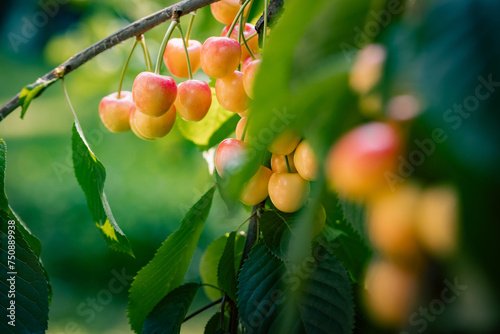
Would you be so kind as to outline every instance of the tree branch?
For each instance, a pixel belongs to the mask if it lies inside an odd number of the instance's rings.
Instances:
[[[284,1],[286,0],[272,0],[269,2],[268,13],[268,27],[279,19],[283,11]],[[261,44],[262,43],[264,23],[264,13],[258,20],[255,25],[255,28],[258,34],[259,38],[259,44]]]
[[[128,39],[142,34],[150,30],[156,26],[172,18],[173,10],[179,15],[179,17],[220,0],[184,0],[180,2],[165,8],[159,11],[132,23],[113,34],[96,43],[70,58],[56,68],[64,68],[64,73],[67,74],[89,61],[99,54]],[[19,106],[19,93],[0,108],[0,122]],[[58,77],[54,74],[55,68],[40,78],[45,82]]]

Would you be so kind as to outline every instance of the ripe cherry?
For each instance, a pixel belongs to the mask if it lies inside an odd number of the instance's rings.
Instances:
[[[286,163],[285,156],[276,154],[272,154],[271,159],[271,167],[274,173],[288,172]],[[294,162],[294,152],[293,152],[286,156],[287,158],[290,169],[290,172],[295,173],[297,172]]]
[[[236,138],[245,141],[245,140],[246,139],[242,138],[243,132],[245,128],[247,122],[247,118],[246,117],[242,117],[237,124],[235,132]]]
[[[176,116],[175,106],[172,106],[170,110],[163,115],[159,117],[152,117],[144,114],[136,110],[131,115],[130,121],[135,134],[141,134],[137,137],[148,140],[157,139],[163,137],[170,132],[175,122]]]
[[[189,78],[189,72],[183,42],[181,38],[173,38],[168,41],[163,58],[165,64],[170,72],[175,76],[181,78]],[[193,75],[199,70],[201,66],[200,59],[202,46],[200,42],[196,40],[190,40],[186,42]]]
[[[327,174],[332,184],[339,192],[345,196],[357,198],[364,197],[374,193],[379,188],[384,184],[385,174],[394,170],[396,166],[396,159],[401,150],[402,140],[399,131],[392,125],[385,123],[377,122],[373,122],[358,127],[352,130],[339,139],[335,145],[331,148],[328,158],[327,169]]]
[[[210,108],[212,100],[212,91],[206,82],[199,80],[188,80],[179,84],[177,96],[175,103],[176,109],[181,118],[187,121],[199,121],[205,117]]]
[[[292,130],[288,129],[282,132],[276,136],[272,143],[268,146],[268,150],[272,153],[282,155],[287,155],[293,152],[299,143],[302,138]]]
[[[240,44],[236,41],[227,37],[209,37],[202,46],[200,62],[203,70],[208,76],[215,78],[222,78],[227,76],[234,72],[237,69],[240,62],[241,52]]]
[[[174,80],[170,77],[148,72],[143,72],[138,75],[134,81],[132,90],[133,100],[138,111],[146,115],[153,117],[160,117],[170,110],[176,98],[177,92],[177,86]]]
[[[248,65],[245,70],[243,78],[243,83],[246,94],[251,98],[254,98],[254,83],[256,75],[258,72],[260,65],[262,61],[259,59],[257,59],[248,64]]]
[[[243,72],[235,71],[224,78],[217,79],[215,87],[217,100],[222,107],[229,111],[237,113],[243,112],[248,109],[249,100],[247,96],[243,87]]]
[[[388,257],[400,259],[411,259],[419,256],[419,250],[416,236],[415,225],[415,215],[420,193],[420,189],[416,186],[410,184],[406,184],[393,191],[385,191],[371,197],[368,206],[368,218],[367,227],[371,242],[377,250]]]
[[[296,173],[274,173],[269,180],[269,196],[272,202],[277,209],[283,212],[290,213],[298,211],[299,209],[303,207],[307,200],[310,192],[310,187],[309,182],[305,180]]]
[[[241,7],[240,0],[221,0],[210,5],[211,11],[215,19],[220,22],[224,24],[230,24],[232,23]],[[247,12],[249,7],[247,6],[245,9],[245,13]]]
[[[316,180],[318,172],[318,164],[317,159],[312,149],[307,141],[302,141],[295,150],[294,155],[294,162],[298,173],[305,179],[311,181]]]
[[[257,205],[267,198],[268,194],[268,189],[269,179],[273,173],[268,167],[260,166],[257,172],[250,179],[244,186],[240,198],[241,202],[249,206]]]
[[[116,92],[109,95],[102,99],[99,106],[99,115],[104,125],[112,132],[118,133],[130,130],[130,126],[129,119],[131,110],[135,109],[135,107],[132,98],[132,93],[128,91],[121,91],[121,97],[118,99]]]
[[[399,266],[393,263],[379,260],[369,266],[365,280],[365,289],[363,295],[366,306],[373,319],[385,325],[396,326],[402,325],[404,321],[407,321],[409,313],[413,306],[418,290],[418,281],[415,273],[410,272]]]
[[[215,158],[215,166],[218,173],[222,178],[229,174],[235,171],[242,166],[246,159],[247,155],[247,150],[246,146],[244,142],[238,139],[228,138],[221,142],[218,147],[216,151]]]
[[[255,26],[246,22],[245,26],[245,30],[243,32],[244,37],[247,39],[247,43],[249,47],[255,55],[259,49],[258,39],[255,35],[251,40],[247,38],[256,33]],[[250,53],[245,45],[246,44],[241,44],[241,48],[242,52],[241,57],[241,61],[244,62],[248,57],[252,57]],[[236,24],[230,36],[234,40],[238,41],[239,31],[239,24]],[[222,31],[221,36],[226,36],[230,27],[229,23]]]
[[[450,256],[457,250],[458,234],[458,202],[456,190],[449,186],[439,186],[427,189],[422,194],[417,206],[416,213],[416,225],[417,235],[421,244],[431,254],[440,258]]]

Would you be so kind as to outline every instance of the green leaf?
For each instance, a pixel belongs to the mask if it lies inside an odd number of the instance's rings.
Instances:
[[[342,264],[322,248],[316,252],[317,256],[311,270],[311,263],[304,263],[308,270],[303,268],[289,267],[283,262],[272,255],[264,245],[256,244],[250,253],[249,258],[244,264],[240,274],[238,291],[239,297],[238,304],[241,320],[245,328],[251,333],[326,333],[351,333],[353,328],[354,314],[354,303],[352,299],[352,291],[351,282]]]
[[[146,319],[144,325],[142,332],[144,334],[179,334],[184,319],[201,284],[190,283],[181,286],[168,293],[156,306]]]
[[[0,332],[5,333],[44,333],[47,328],[49,299],[49,284],[42,266],[37,255],[32,251],[21,233],[16,229],[10,227],[18,225],[15,217],[3,210],[0,210],[0,237],[2,241],[2,246],[0,250],[0,265],[2,273],[2,284],[5,284],[5,292],[0,294],[0,308],[7,311],[0,319]],[[14,307],[15,316],[14,327],[8,323],[14,319],[7,317],[8,309]],[[15,244],[15,253],[8,247],[11,243]],[[12,288],[15,292],[15,296],[9,295]],[[15,283],[11,289],[12,282]],[[12,277],[14,281],[9,281]],[[11,306],[13,301],[15,306]]]
[[[228,111],[221,107],[217,100],[214,89],[212,89],[212,104],[206,116],[200,122],[188,122],[181,119],[178,119],[176,123],[180,131],[184,137],[205,150],[218,144],[223,139],[227,137],[230,133],[234,132],[239,117],[234,113]]]
[[[236,301],[237,280],[236,279],[237,275],[234,270],[235,266],[235,242],[236,232],[232,231],[226,241],[223,253],[218,264],[217,274],[218,278],[218,284],[221,289],[224,290],[231,300]]]
[[[6,212],[15,217],[16,223],[16,229],[23,234],[23,236],[30,248],[39,259],[41,250],[41,243],[31,232],[22,220],[16,214],[9,205],[5,189],[6,162],[6,154],[7,148],[5,140],[0,139],[0,209]]]
[[[265,3],[264,0],[255,0],[248,14],[248,22],[251,22],[255,21],[255,22],[263,15]]]
[[[210,318],[205,327],[204,334],[223,334],[223,330],[221,328],[221,313],[217,312]],[[224,318],[224,328],[227,328],[229,322],[229,318],[225,315]]]
[[[41,95],[42,92],[52,83],[57,80],[55,78],[48,81],[39,79],[34,83],[26,86],[20,91],[19,96],[19,104],[22,108],[20,118],[23,119],[26,112],[29,106],[33,99]]]
[[[365,225],[366,217],[366,212],[365,207],[362,203],[351,201],[345,198],[339,197],[338,201],[343,213],[345,219],[354,229],[359,235],[363,237],[363,240],[368,240],[366,233]]]
[[[88,207],[95,223],[108,246],[113,250],[126,253],[134,256],[128,240],[116,222],[104,192],[104,184],[106,176],[105,168],[91,150],[86,140],[82,130],[79,124],[75,121],[72,131],[73,162],[76,178],[86,197]]]
[[[166,239],[157,251],[153,259],[139,271],[133,282],[129,292],[129,299],[128,314],[132,329],[138,333],[140,333],[147,316],[160,301],[171,291],[180,285],[187,270],[195,250],[205,222],[208,216],[210,210],[215,189],[213,186],[187,213],[181,222],[181,226]]]
[[[267,210],[262,213],[260,220],[260,227],[262,231],[264,244],[268,247],[272,254],[273,254],[282,260],[286,259],[288,254],[290,243],[292,239],[293,227],[295,215],[283,213],[272,210]]]
[[[200,266],[200,273],[203,283],[213,285],[223,289],[218,283],[218,270],[220,261],[226,246],[229,234],[226,234],[213,241],[207,248],[201,259]],[[235,252],[234,256],[236,260],[234,265],[235,275],[238,272],[240,263],[245,241],[245,236],[243,232],[236,235]],[[208,298],[214,301],[223,297],[220,291],[211,287],[204,286],[204,291]]]
[[[345,219],[344,219],[334,221],[333,226],[326,224],[318,240],[318,242],[337,258],[341,261],[351,276],[352,280],[355,282],[359,282],[363,279],[364,271],[371,258],[372,252],[362,238]]]

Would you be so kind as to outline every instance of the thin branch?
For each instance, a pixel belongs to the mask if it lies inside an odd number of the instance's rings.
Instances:
[[[271,25],[278,20],[282,13],[284,9],[284,4],[285,0],[271,0],[269,3],[267,17],[267,21],[268,25]],[[259,44],[262,44],[262,40],[264,35],[263,33],[268,33],[264,31],[264,14],[258,20],[255,25],[255,29],[259,35]]]
[[[72,57],[62,64],[55,68],[63,67],[66,75],[92,59],[99,54],[113,47],[126,40],[143,34],[158,25],[171,19],[174,9],[179,17],[188,14],[193,11],[220,0],[183,0],[183,1],[165,8],[159,11],[132,23],[113,34],[96,43]],[[0,122],[19,106],[19,93],[0,108]],[[53,69],[42,77],[41,80],[48,81],[57,77],[54,73],[55,69]]]
[[[250,221],[248,226],[246,238],[241,260],[240,265],[240,270],[243,265],[244,261],[247,259],[251,249],[257,240],[258,238],[258,223],[260,216],[260,210],[265,206],[265,200],[257,205],[253,206]]]
[[[224,300],[221,298],[207,305],[191,314],[186,317],[183,321],[184,322],[185,322],[197,315],[210,308],[222,302]]]

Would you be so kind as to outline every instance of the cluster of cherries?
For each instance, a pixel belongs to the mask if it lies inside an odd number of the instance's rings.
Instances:
[[[253,83],[260,61],[255,56],[259,48],[257,34],[253,25],[245,23],[245,30],[240,33],[239,24],[233,23],[239,15],[243,15],[239,1],[223,0],[211,5],[212,13],[217,20],[228,25],[223,29],[221,37],[209,37],[203,45],[197,40],[178,38],[169,39],[171,31],[167,38],[168,42],[164,48],[163,61],[171,74],[177,78],[189,78],[178,85],[172,77],[159,74],[161,66],[158,61],[155,73],[148,71],[140,73],[134,80],[132,91],[120,91],[107,96],[101,100],[99,111],[102,122],[111,132],[124,132],[131,129],[140,139],[151,140],[161,138],[168,134],[174,125],[177,113],[183,120],[196,122],[202,120],[208,112],[212,103],[212,90],[205,81],[192,79],[192,74],[197,72],[201,67],[208,76],[216,79],[215,91],[218,102],[226,110],[237,113],[245,113],[249,106]],[[244,38],[244,43],[237,41]]]
[[[430,267],[429,262],[439,262],[451,258],[458,249],[458,202],[456,190],[452,186],[443,184],[424,187],[414,180],[397,177],[404,148],[404,128],[420,113],[418,100],[410,95],[398,95],[389,100],[386,115],[389,121],[368,123],[350,131],[335,144],[329,156],[328,169],[331,181],[340,193],[352,198],[362,199],[366,203],[367,213],[366,229],[371,242],[377,253],[374,260],[367,269],[363,293],[366,308],[375,320],[385,325],[396,327],[406,327],[412,310],[418,310],[418,299],[422,292],[423,282],[422,278]],[[376,85],[382,74],[382,68],[386,58],[386,51],[381,45],[372,44],[360,51],[351,72],[350,83],[353,90],[360,94],[360,109],[369,113],[378,112],[380,117],[382,108],[381,98],[377,92]]]

